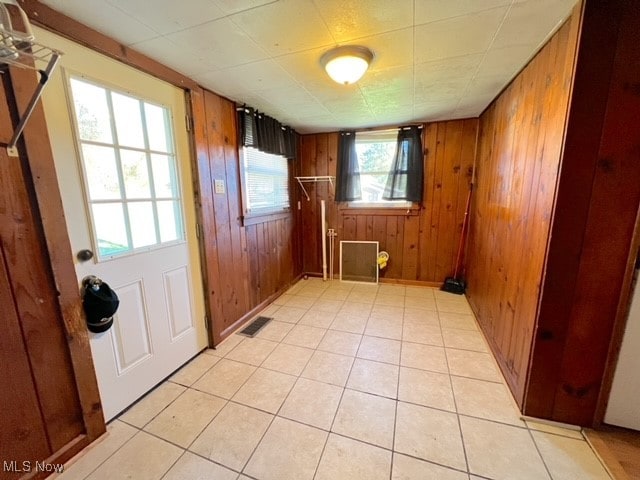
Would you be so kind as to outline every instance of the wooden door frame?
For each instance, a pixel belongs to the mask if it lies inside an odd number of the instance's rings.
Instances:
[[[636,222],[632,241],[630,247],[625,274],[614,322],[612,335],[601,388],[594,416],[593,427],[597,429],[603,425],[617,365],[627,323],[630,311],[634,283],[633,280],[637,260],[640,255],[640,206],[636,216]],[[635,288],[640,288],[640,280],[636,282]]]

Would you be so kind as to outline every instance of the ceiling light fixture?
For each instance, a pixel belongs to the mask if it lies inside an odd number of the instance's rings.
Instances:
[[[362,77],[367,70],[374,56],[373,52],[366,47],[353,45],[347,45],[338,47],[328,51],[321,56],[320,63],[325,69],[327,73],[335,82],[346,85],[355,83]]]

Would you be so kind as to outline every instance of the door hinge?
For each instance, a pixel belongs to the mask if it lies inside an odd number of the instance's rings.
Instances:
[[[205,315],[204,318],[205,329],[208,330],[209,330],[209,320],[207,315]]]
[[[191,132],[193,129],[193,119],[191,116],[187,115],[185,115],[185,120],[186,130],[187,132]]]
[[[196,236],[199,240],[201,236],[201,227],[199,223],[196,223]]]

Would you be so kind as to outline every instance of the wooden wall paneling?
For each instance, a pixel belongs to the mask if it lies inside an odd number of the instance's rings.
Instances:
[[[418,259],[419,237],[419,230],[420,216],[406,216],[404,220],[404,230],[403,243],[401,247],[403,254],[403,259],[401,277],[405,279],[418,279]]]
[[[229,226],[231,237],[231,255],[235,270],[233,275],[234,285],[235,309],[234,320],[240,319],[244,314],[250,310],[249,302],[248,263],[246,252],[246,241],[245,230],[242,224],[243,211],[241,201],[239,164],[236,121],[237,117],[235,103],[222,98],[222,130],[224,146],[224,161],[227,191],[226,196],[229,213]]]
[[[460,164],[460,173],[458,176],[458,192],[456,214],[457,237],[452,259],[453,268],[455,269],[455,265],[462,228],[465,217],[465,212],[468,196],[473,175],[473,168],[476,151],[476,140],[478,128],[478,119],[465,119],[463,123],[462,144]],[[464,255],[465,251],[463,249],[462,256],[462,271],[458,273],[464,277]],[[468,236],[468,224],[467,226],[467,238]]]
[[[213,211],[215,215],[216,235],[216,250],[219,272],[217,280],[220,296],[222,318],[214,318],[214,336],[222,337],[222,333],[236,320],[236,312],[237,294],[234,290],[235,285],[234,278],[235,267],[233,263],[231,239],[231,229],[227,194],[217,194],[213,193]],[[226,181],[226,174],[224,150],[224,143],[222,129],[222,98],[205,90],[204,94],[209,156],[209,166],[212,184],[217,179]]]
[[[560,184],[541,304],[540,323],[551,338],[561,337],[562,341],[548,342],[546,338],[536,337],[532,362],[532,383],[527,398],[527,409],[550,412],[551,418],[582,425],[592,425],[601,390],[619,303],[624,300],[620,292],[625,279],[635,223],[640,205],[640,96],[637,88],[631,87],[640,83],[640,67],[636,60],[640,54],[640,14],[634,2],[621,1],[604,4],[586,3],[570,111]],[[554,234],[566,241],[571,225],[563,222],[571,192],[561,190],[568,185],[590,190],[590,197],[574,206],[586,215],[574,235],[580,240],[579,257],[568,264],[559,260],[558,249],[573,246],[556,243]],[[561,318],[548,304],[558,302],[556,293],[549,290],[565,273],[558,270],[568,267],[573,281],[561,305],[568,315]],[[593,177],[581,179],[587,184],[576,185],[565,178],[571,175],[573,166],[581,162],[591,166]],[[585,151],[586,146],[577,142],[579,131],[594,131],[597,150]],[[558,362],[552,371],[545,353]],[[600,91],[604,86],[606,91],[603,97],[594,97],[594,90]],[[581,104],[589,102],[592,112],[589,116]],[[593,116],[603,108],[603,116]],[[597,75],[588,80],[587,74]]]
[[[519,147],[522,143],[521,137],[515,138],[522,121],[523,106],[521,102],[522,86],[522,74],[512,84],[507,102],[504,130],[499,137],[503,142],[499,145],[502,157],[511,159],[507,163],[500,166],[500,183],[498,187],[497,221],[500,229],[495,235],[497,245],[499,250],[493,254],[497,263],[496,272],[497,279],[495,293],[499,302],[497,317],[500,322],[496,338],[498,347],[503,354],[504,366],[513,382],[517,382],[517,374],[514,370],[514,360],[509,354],[513,331],[518,329],[520,325],[514,325],[514,307],[515,301],[511,299],[516,275],[511,278],[511,263],[518,250],[509,247],[520,240],[516,231],[521,211],[518,202],[518,185],[522,182],[518,170],[523,160],[517,156]]]
[[[438,125],[436,141],[436,147],[432,159],[434,163],[433,178],[433,187],[432,204],[430,224],[430,243],[427,247],[428,252],[427,267],[430,279],[436,279],[441,272],[437,269],[438,259],[438,245],[439,236],[441,231],[439,226],[442,197],[444,162],[445,146],[445,140],[447,131],[445,122]]]
[[[386,216],[386,222],[385,235],[382,239],[381,243],[384,243],[385,247],[384,249],[389,253],[389,259],[385,274],[385,277],[394,278],[400,274],[402,266],[402,256],[397,247],[397,237],[398,223],[397,216],[393,215],[394,216]]]
[[[316,224],[317,234],[317,243],[318,247],[317,254],[317,260],[319,267],[319,271],[322,272],[323,265],[322,258],[322,232],[323,230],[321,218],[321,201],[325,200],[325,218],[328,222],[331,216],[330,209],[334,206],[329,201],[329,193],[330,185],[326,182],[322,182],[314,185],[314,188],[317,200],[317,209],[318,215]],[[321,176],[329,175],[328,164],[328,134],[321,134],[317,136],[316,147],[316,158],[315,165],[316,175]],[[328,250],[326,259],[328,263]]]
[[[301,204],[302,235],[301,240],[303,252],[303,271],[308,272],[318,272],[317,257],[316,253],[317,249],[317,234],[315,224],[315,190],[312,186],[306,189],[310,198],[308,199],[302,194],[300,198]],[[316,136],[308,135],[304,135],[301,139],[301,153],[302,161],[301,165],[300,176],[315,176],[315,163]]]
[[[23,133],[19,158],[13,158],[8,163],[15,193],[12,216],[2,223],[6,233],[14,238],[15,244],[10,251],[5,243],[5,252],[18,305],[28,352],[52,451],[57,452],[79,435],[86,433],[90,439],[97,438],[105,429],[89,344],[69,242],[42,105],[38,103]],[[14,91],[16,109],[21,112],[25,110],[36,84],[36,78],[32,70],[10,69],[11,88],[5,82],[5,91]],[[24,268],[25,259],[29,261],[30,268]]]
[[[204,280],[205,304],[210,321],[209,338],[210,347],[216,345],[221,341],[220,334],[222,330],[220,322],[224,317],[222,302],[223,296],[220,290],[219,278],[220,276],[217,249],[216,216],[214,206],[213,181],[209,156],[209,141],[208,122],[205,104],[205,91],[201,89],[189,91],[190,112],[193,119],[193,132],[192,136],[193,150],[195,155],[193,173],[197,183],[194,187],[196,206],[199,222],[202,227],[199,239],[203,280]]]
[[[541,279],[544,269],[544,261],[546,249],[549,237],[549,229],[557,180],[557,174],[563,141],[566,107],[570,93],[570,80],[572,76],[572,63],[569,70],[564,69],[565,55],[574,56],[574,51],[570,44],[569,33],[572,23],[578,18],[574,16],[572,21],[567,23],[557,33],[541,60],[547,61],[545,71],[550,72],[538,80],[542,87],[543,106],[541,115],[546,121],[538,125],[537,158],[541,159],[536,164],[534,204],[529,206],[529,213],[536,225],[527,232],[530,250],[536,253],[528,258],[526,265],[527,269],[526,281],[535,295],[520,295],[518,306],[526,312],[537,312]],[[532,344],[537,324],[532,320],[522,322],[522,327],[515,333],[519,335],[512,340],[511,345],[521,375],[528,371]],[[519,377],[519,385],[524,385],[528,379]],[[520,398],[524,396],[524,387],[518,393]],[[552,106],[563,105],[562,109]]]
[[[523,122],[529,127],[525,137],[526,147],[523,153],[526,163],[523,171],[524,183],[522,199],[523,222],[521,226],[522,238],[531,239],[534,245],[540,245],[540,240],[545,241],[548,234],[538,227],[536,222],[527,219],[536,218],[535,211],[540,190],[540,180],[543,157],[538,150],[543,144],[542,130],[545,126],[541,121],[544,117],[544,103],[536,100],[543,97],[547,82],[547,77],[544,73],[544,69],[529,69],[523,71],[522,79],[523,91],[523,105],[529,113]],[[512,370],[513,374],[519,377],[526,375],[533,332],[535,322],[530,317],[529,312],[535,312],[537,308],[537,295],[532,295],[530,289],[539,282],[539,253],[541,246],[532,248],[522,248],[516,260],[516,272],[524,271],[524,274],[517,275],[517,294],[515,304],[516,317],[520,324],[520,336],[513,343],[514,352],[507,354],[516,359]],[[516,377],[516,400],[522,405],[526,379]],[[541,52],[539,61],[543,64],[548,64],[550,49],[546,49]]]
[[[335,177],[337,170],[337,158],[339,133],[329,133],[327,136],[327,175]],[[338,208],[335,202],[335,181],[333,187],[328,185],[327,204],[327,217],[329,224],[329,228],[333,228],[338,233],[340,229],[339,224]],[[339,246],[340,236],[334,237],[334,263],[333,267],[334,275],[334,279],[337,279],[339,274]]]
[[[0,393],[0,411],[4,412],[0,437],[0,443],[3,447],[3,460],[41,460],[48,457],[52,452],[48,440],[45,426],[41,417],[37,391],[32,380],[29,359],[26,349],[18,313],[15,308],[15,300],[9,279],[3,241],[0,245],[0,305],[4,306],[1,320],[2,335],[0,335],[0,381],[3,387]],[[4,149],[0,149],[0,162],[4,163],[10,161]],[[0,473],[0,479],[9,475]],[[4,211],[4,205],[0,204],[0,208]]]
[[[588,28],[591,33],[585,38],[581,33],[569,117],[588,119],[579,130],[567,129],[565,141],[563,165],[558,184],[551,240],[548,247],[547,264],[553,266],[552,270],[547,269],[541,294],[538,331],[532,361],[532,370],[529,383],[529,390],[536,393],[527,395],[525,410],[547,418],[552,418],[555,392],[568,324],[564,321],[549,325],[547,318],[569,318],[577,277],[582,245],[582,237],[586,225],[595,167],[593,157],[598,150],[606,104],[607,93],[613,66],[613,57],[610,52],[618,30],[614,25],[600,25],[600,18],[607,18],[606,5],[597,14],[590,9],[585,9],[583,28]],[[595,55],[599,62],[591,62],[586,58]],[[562,228],[556,228],[561,218]],[[597,29],[589,25],[598,25]]]
[[[460,160],[462,148],[462,122],[453,121],[445,123],[446,139],[443,145],[443,156],[441,184],[441,191],[438,225],[438,239],[436,247],[436,253],[435,278],[444,279],[453,274],[451,267],[456,248],[455,244],[455,216],[459,184],[458,180],[460,169]]]
[[[428,124],[423,133],[424,137],[426,169],[424,202],[420,209],[408,213],[404,210],[363,209],[359,210],[336,205],[330,190],[325,198],[324,193],[316,193],[316,211],[303,203],[303,236],[305,243],[304,255],[305,271],[317,274],[321,272],[320,240],[317,236],[317,250],[310,252],[307,246],[313,242],[312,226],[314,214],[319,227],[319,199],[327,198],[327,215],[330,225],[336,225],[338,236],[336,240],[378,240],[381,249],[389,252],[390,260],[387,268],[380,273],[382,278],[412,282],[428,282],[433,285],[440,285],[444,279],[444,271],[453,272],[463,217],[475,146],[477,119],[466,120]],[[337,154],[338,133],[303,135],[302,143],[301,168],[308,175],[317,172],[335,175],[335,164],[333,160]],[[448,172],[446,194],[442,195],[444,170]],[[334,269],[338,271],[338,253],[336,253]],[[444,230],[439,228],[442,211]],[[446,207],[443,202],[449,202],[448,212],[444,214]],[[451,152],[447,158],[445,152],[447,148]],[[449,217],[447,222],[443,219],[445,215]],[[453,125],[447,130],[447,123]],[[308,270],[315,266],[318,270]]]
[[[256,276],[259,276],[260,294],[260,298],[264,298],[268,296],[271,289],[269,282],[272,277],[268,271],[269,260],[268,243],[265,239],[265,223],[260,223],[255,225],[256,229],[258,256],[258,263],[259,269]]]
[[[278,261],[278,231],[277,226],[275,222],[268,222],[269,234],[269,238],[270,242],[269,246],[271,265],[270,273],[273,278],[273,284],[271,294],[278,290],[280,281],[279,263],[274,263]]]
[[[433,229],[431,228],[432,218],[432,212],[435,204],[434,200],[435,168],[435,156],[437,148],[437,134],[439,123],[431,123],[426,125],[423,132],[425,171],[423,190],[423,203],[421,208],[419,224],[418,280],[426,281],[432,277],[432,271],[430,268],[429,261],[431,250]]]
[[[577,34],[576,25],[580,16],[578,10],[484,113],[481,117],[476,192],[472,201],[472,217],[469,242],[468,269],[468,297],[516,400],[522,407],[527,386],[531,345],[534,334],[538,299],[549,232],[549,223],[553,204],[572,74],[570,58],[574,55]]]
[[[249,292],[250,296],[250,303],[251,307],[254,307],[261,303],[263,293],[260,284],[261,280],[259,258],[259,248],[257,234],[257,225],[251,225],[246,227],[247,247],[247,252],[249,260],[249,269],[252,273],[250,276],[250,288]]]

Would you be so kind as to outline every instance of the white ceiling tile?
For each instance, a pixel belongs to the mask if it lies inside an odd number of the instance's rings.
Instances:
[[[184,8],[184,3],[173,0],[154,0],[152,5],[148,0],[107,0],[112,4],[134,18],[149,26],[156,31],[162,34],[168,34],[223,17],[226,13],[209,0],[189,0],[189,8]]]
[[[484,54],[474,54],[457,57],[453,57],[419,64],[414,67],[414,73],[415,83],[417,87],[421,87],[426,84],[430,84],[442,82],[448,82],[454,79],[471,79],[484,58]]]
[[[299,85],[297,86],[276,87],[262,90],[257,90],[255,94],[267,99],[272,103],[278,105],[285,105],[292,106],[303,105],[315,102],[316,100],[306,89]]]
[[[155,31],[147,25],[133,18],[121,10],[103,0],[44,0],[43,3],[58,11],[75,19],[86,25],[127,45],[158,37],[159,33]]]
[[[165,37],[160,37],[134,44],[132,48],[153,58],[161,63],[168,64],[167,59],[171,59],[171,67],[176,70],[188,76],[193,76],[212,71],[216,69],[215,65],[210,64],[207,56],[192,54],[190,50],[186,49],[175,44]]]
[[[347,114],[354,116],[366,116],[369,112],[369,106],[367,102],[361,94],[353,95],[348,99],[332,100],[323,102],[323,106],[331,113],[335,115]]]
[[[321,102],[330,101],[337,101],[342,100],[349,101],[352,97],[361,95],[360,90],[358,85],[346,85],[338,84],[330,80],[325,82],[324,79],[321,83],[307,82],[302,83],[302,85],[305,89],[309,90],[314,97]]]
[[[407,28],[389,33],[385,33],[359,39],[355,43],[370,48],[374,53],[374,58],[370,66],[370,71],[377,71],[400,66],[409,66],[413,64],[414,55],[413,46],[413,28]]]
[[[217,20],[176,33],[168,35],[167,38],[178,45],[189,50],[192,54],[208,57],[208,63],[214,65],[218,68],[226,68],[265,59],[268,57],[267,53],[234,24],[228,18]]]
[[[486,54],[478,70],[478,76],[497,75],[501,75],[510,80],[536,52],[536,45],[518,45],[500,48],[491,48]]]
[[[215,91],[218,88],[224,88],[227,93],[240,93],[244,91],[250,92],[283,86],[291,86],[295,85],[295,81],[282,69],[272,60],[261,61],[230,68],[202,74],[197,76],[197,80],[202,82]]]
[[[280,0],[280,1],[266,5],[233,15],[229,18],[267,51],[274,56],[286,54],[333,44],[334,40],[323,22],[311,0]]]
[[[378,124],[382,126],[395,126],[410,123],[414,121],[413,109],[403,109],[398,111],[390,111],[386,112],[376,115],[376,119]]]
[[[414,93],[413,89],[399,89],[393,92],[385,91],[380,92],[364,91],[362,92],[371,110],[377,112],[389,107],[411,106],[414,102]]]
[[[481,95],[471,97],[467,97],[461,100],[461,101],[456,109],[455,114],[461,116],[469,118],[470,117],[478,117],[494,99],[495,95],[491,94],[483,96]]]
[[[276,2],[277,0],[211,0],[214,4],[228,15],[236,13],[258,7],[264,5]]]
[[[323,47],[276,57],[275,60],[286,70],[300,82],[320,82],[326,84],[333,81],[328,76],[320,64],[320,58],[327,48]]]
[[[415,5],[415,25],[422,24],[459,16],[467,15],[502,6],[506,6],[510,4],[512,0],[416,0]]]
[[[466,117],[481,112],[520,69],[568,13],[576,0],[399,0],[192,0],[176,3],[165,0],[42,0],[45,4],[158,60],[232,100],[256,107],[303,132],[324,131]],[[319,61],[324,52],[340,43],[362,44],[372,49],[376,55],[369,70],[358,84],[349,86],[339,85],[328,78]]]
[[[413,26],[413,1],[403,0],[313,0],[336,42],[345,42],[358,38]]]
[[[451,57],[461,56],[484,52],[488,49],[495,34],[508,8],[506,7],[484,11],[476,14],[463,16],[415,27],[415,63],[421,63]]]
[[[450,103],[424,103],[414,105],[414,116],[416,120],[425,121],[431,121],[446,120],[451,118],[455,111],[455,105],[452,106]]]
[[[509,79],[502,75],[488,75],[486,76],[479,76],[474,78],[470,83],[468,87],[468,92],[466,92],[466,96],[473,98],[476,96],[483,96],[492,95],[496,96],[504,87],[508,83]]]
[[[358,84],[364,93],[376,93],[380,94],[386,92],[391,92],[399,90],[413,89],[413,66],[404,66],[402,67],[396,67],[378,71],[368,72]]]
[[[530,0],[525,2],[514,4],[511,8],[493,43],[493,48],[499,48],[517,45],[534,45],[537,49],[567,17],[577,0]]]

